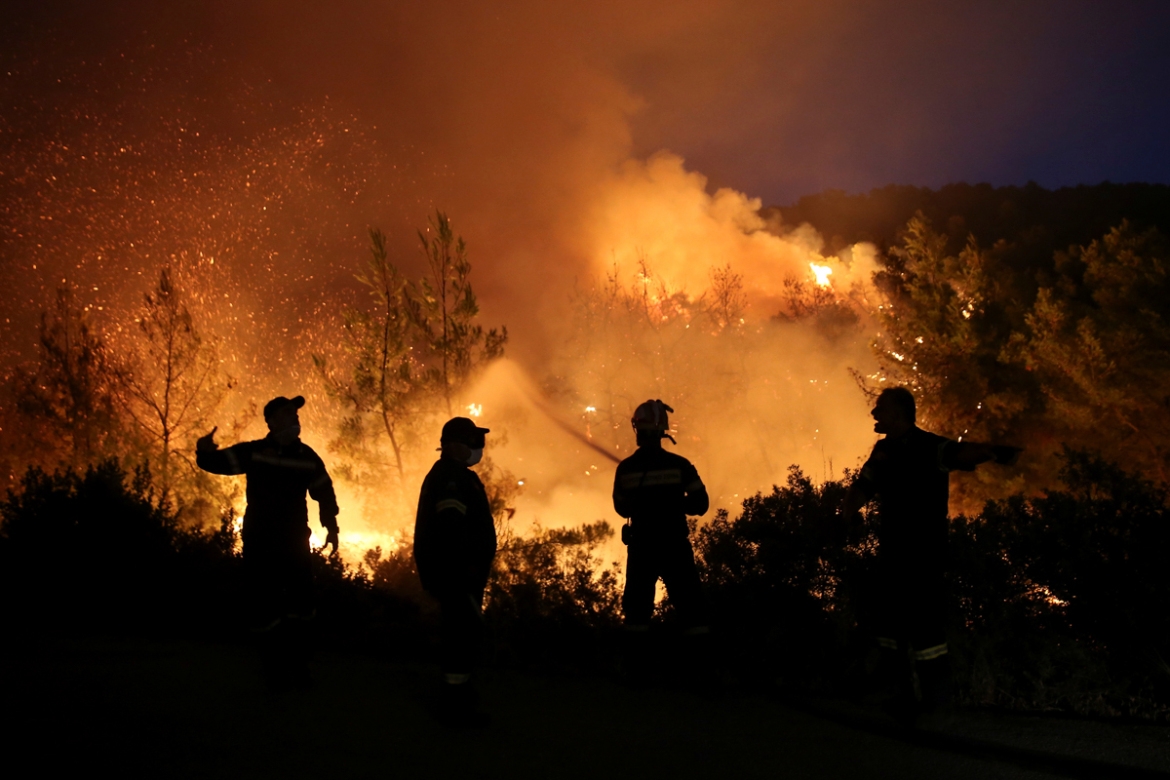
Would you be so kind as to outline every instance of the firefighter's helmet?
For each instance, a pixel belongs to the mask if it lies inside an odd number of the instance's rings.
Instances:
[[[673,439],[667,432],[669,427],[668,413],[673,413],[674,409],[660,400],[654,399],[640,404],[635,410],[631,420],[632,426],[636,432],[657,432],[662,437]]]

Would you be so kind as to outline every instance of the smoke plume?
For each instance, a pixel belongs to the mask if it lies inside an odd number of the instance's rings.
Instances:
[[[663,83],[660,68],[675,67],[699,98],[714,102],[759,80],[750,63],[780,36],[800,52],[814,48],[785,31],[797,23],[820,25],[832,9],[797,3],[786,20],[751,4],[731,9],[700,3],[602,4],[583,14],[545,3],[392,5],[353,1],[295,8],[276,2],[212,3],[180,8],[16,7],[11,12],[3,91],[3,254],[0,279],[8,292],[2,346],[9,365],[33,356],[37,318],[60,284],[74,284],[113,339],[126,336],[142,296],[165,265],[190,287],[199,323],[222,347],[225,371],[239,380],[228,414],[277,394],[308,396],[306,439],[325,452],[338,416],[313,373],[309,355],[335,346],[341,310],[365,302],[354,276],[367,256],[367,228],[386,230],[395,262],[410,276],[423,273],[415,232],[440,207],[469,244],[484,324],[509,326],[509,360],[490,369],[465,400],[482,408],[482,422],[508,435],[495,460],[525,483],[515,522],[559,525],[609,518],[612,465],[544,419],[532,393],[541,393],[583,431],[620,455],[631,451],[628,415],[645,398],[660,397],[677,407],[678,451],[696,461],[718,506],[728,507],[784,478],[791,463],[822,479],[854,465],[873,439],[864,401],[846,370],[869,368],[864,318],[852,335],[826,334],[811,321],[774,323],[794,282],[829,285],[839,297],[865,302],[873,249],[861,246],[824,258],[821,238],[806,226],[766,224],[753,194],[714,185],[670,149],[640,149],[639,122],[687,101],[655,87],[656,105],[637,86]],[[581,312],[610,285],[682,306],[660,320],[681,346],[672,352],[647,345],[665,330],[591,332]],[[345,488],[347,544],[392,543],[411,522],[410,485],[391,503]],[[717,280],[742,279],[735,323],[711,315]],[[430,442],[413,456],[425,467]]]

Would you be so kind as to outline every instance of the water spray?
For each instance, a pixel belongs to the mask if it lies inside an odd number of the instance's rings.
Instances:
[[[518,366],[513,365],[513,377],[517,388],[524,399],[537,409],[559,428],[580,442],[606,458],[616,464],[621,462],[621,458],[595,442],[579,430],[562,416],[535,386],[522,370]]]

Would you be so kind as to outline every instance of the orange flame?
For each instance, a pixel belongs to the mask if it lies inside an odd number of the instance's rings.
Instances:
[[[820,265],[810,262],[810,267],[816,279],[816,284],[821,287],[828,287],[830,284],[829,277],[833,272],[832,267],[825,265]]]

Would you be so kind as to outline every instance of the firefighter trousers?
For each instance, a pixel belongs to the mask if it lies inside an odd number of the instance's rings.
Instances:
[[[440,630],[440,667],[449,682],[461,682],[470,677],[483,644],[485,632],[485,626],[482,608],[483,598],[483,588],[475,589],[452,589],[435,594],[440,604],[441,625]]]
[[[690,540],[684,536],[664,539],[633,540],[628,547],[626,582],[622,602],[624,618],[627,625],[640,626],[649,624],[653,612],[656,583],[659,579],[663,580],[671,604],[688,628],[698,628],[707,626],[706,606]]]

